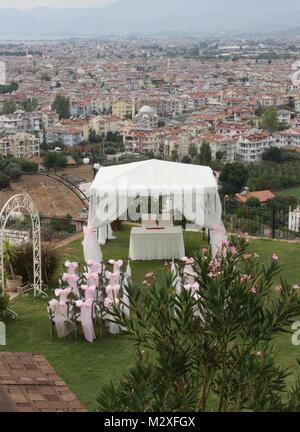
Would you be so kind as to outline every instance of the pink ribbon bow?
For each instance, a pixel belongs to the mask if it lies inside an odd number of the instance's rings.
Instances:
[[[109,298],[113,299],[118,297],[120,289],[120,285],[116,285],[112,286],[113,285],[108,285],[106,288],[106,293],[108,297]]]
[[[59,297],[59,303],[65,303],[67,301],[68,295],[72,292],[72,288],[70,287],[71,288],[61,289],[55,289],[55,296],[58,297]]]
[[[102,263],[99,263],[92,260],[89,260],[87,263],[87,264],[89,268],[91,273],[97,273],[101,272],[102,268]]]
[[[67,269],[68,269],[68,273],[70,274],[74,274],[77,268],[78,268],[78,264],[79,263],[75,262],[66,261],[64,264]]]
[[[84,273],[84,276],[88,283],[88,286],[96,285],[97,287],[99,284],[99,277],[98,273]]]
[[[123,260],[116,260],[118,261],[111,259],[107,262],[109,262],[109,264],[113,265],[113,272],[115,272],[119,270],[120,270],[123,265]]]
[[[113,286],[118,284],[120,279],[120,272],[118,271],[111,273],[113,272],[106,271],[105,274],[106,280],[107,278],[109,282],[110,283],[108,284]]]
[[[70,285],[70,287],[77,286],[77,281],[79,280],[79,276],[76,274],[63,273],[62,280]]]
[[[84,234],[91,234],[95,233],[95,229],[90,227],[84,226],[83,229]]]

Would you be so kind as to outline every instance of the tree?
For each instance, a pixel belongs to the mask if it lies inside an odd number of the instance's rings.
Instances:
[[[66,156],[62,153],[52,152],[48,152],[44,158],[43,162],[45,167],[48,171],[51,169],[61,168],[65,166],[67,161]]]
[[[178,162],[179,158],[179,156],[177,150],[173,149],[171,153],[171,160],[174,162]]]
[[[230,164],[226,164],[221,172],[220,177],[220,182],[222,183],[223,193],[226,195],[233,195],[239,192],[246,186],[249,175],[247,168],[242,164],[237,162]]]
[[[70,102],[69,98],[68,98],[63,95],[60,94],[56,95],[55,99],[51,106],[51,109],[56,112],[59,116],[60,119],[66,119],[70,117]]]
[[[190,144],[188,152],[189,152],[189,156],[190,156],[192,160],[196,158],[198,154],[198,152],[197,148],[195,144]]]
[[[267,130],[270,132],[274,132],[278,131],[279,127],[278,122],[278,118],[277,111],[275,107],[268,107],[264,112],[263,116],[262,125],[263,129]]]
[[[182,163],[187,164],[191,164],[192,162],[191,157],[189,155],[185,155],[184,157],[183,155],[182,162]]]
[[[210,165],[212,159],[211,150],[209,143],[207,141],[203,141],[203,142],[201,146],[199,156],[199,160],[200,164],[205,165]]]
[[[35,97],[31,97],[31,98],[26,99],[24,103],[23,104],[24,110],[27,112],[32,112],[36,110],[38,106],[38,101]]]
[[[22,173],[20,167],[18,163],[17,163],[12,162],[8,164],[5,170],[5,172],[10,178],[11,179],[17,181],[21,178]]]
[[[135,363],[121,381],[105,386],[98,397],[99,410],[107,412],[274,412],[300,411],[300,377],[292,389],[288,391],[288,380],[293,370],[279,367],[275,340],[278,336],[289,331],[292,324],[300,314],[300,291],[292,284],[281,279],[279,284],[277,278],[281,270],[277,254],[271,256],[268,264],[264,264],[256,254],[248,252],[245,236],[239,238],[231,237],[229,242],[225,242],[214,259],[210,250],[197,251],[194,255],[197,284],[188,285],[180,275],[180,287],[175,289],[175,277],[165,271],[155,275],[147,275],[145,280],[147,289],[132,285],[128,289],[130,316],[126,315],[116,300],[105,310],[117,324],[126,329],[133,340],[136,352]],[[184,269],[180,268],[179,275]]]
[[[19,160],[20,168],[23,172],[27,172],[33,173],[38,172],[38,164],[34,162],[33,162],[23,158]]]
[[[42,74],[41,79],[42,81],[46,81],[47,82],[51,81],[51,77],[47,74],[43,73],[45,74]]]
[[[260,200],[258,198],[254,197],[249,197],[246,201],[246,205],[249,207],[253,208],[257,208],[261,206]]]
[[[1,172],[0,173],[0,190],[4,189],[8,189],[10,186],[10,180],[9,176],[8,176],[5,174]]]
[[[2,113],[6,115],[7,114],[11,114],[15,112],[16,110],[16,102],[11,99],[5,99],[3,103],[3,109]]]
[[[164,120],[160,119],[159,121],[158,119],[158,127],[161,128],[165,126],[166,124]]]
[[[281,149],[277,147],[271,147],[271,148],[266,150],[263,154],[262,156],[262,160],[266,161],[270,161],[280,163],[282,162],[283,155],[284,151]]]
[[[17,90],[19,86],[18,85],[16,82],[12,82],[12,83],[8,85],[4,84],[5,85],[0,85],[0,94],[3,94],[12,93]]]
[[[287,195],[283,195],[285,196],[276,196],[274,199],[270,200],[267,201],[267,206],[270,207],[276,206],[281,207],[289,208],[290,207],[296,207],[298,202],[297,198],[296,198],[293,196]]]

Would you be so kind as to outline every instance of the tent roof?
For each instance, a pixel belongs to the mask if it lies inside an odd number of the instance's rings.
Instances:
[[[96,195],[102,192],[116,191],[120,193],[132,194],[143,193],[148,194],[149,190],[164,193],[169,193],[181,191],[187,188],[193,188],[197,187],[205,193],[216,193],[218,190],[218,186],[212,170],[208,167],[157,160],[154,159],[145,161],[107,167],[101,168],[98,173],[91,187],[91,195]]]

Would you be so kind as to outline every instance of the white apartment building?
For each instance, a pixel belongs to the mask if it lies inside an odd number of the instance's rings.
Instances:
[[[38,157],[40,153],[40,146],[39,139],[35,135],[21,132],[17,132],[19,133],[7,135],[0,138],[0,155],[5,156],[12,155],[16,157],[25,157],[25,158],[37,155]]]
[[[221,161],[230,163],[234,162],[235,156],[235,152],[236,140],[225,136],[221,134],[207,134],[201,136],[201,140],[198,144],[198,152],[200,152],[201,146],[203,142],[208,142],[210,146],[212,156],[212,160],[216,160],[218,156],[221,156]]]
[[[300,128],[294,128],[284,131],[279,134],[279,138],[280,146],[283,147],[300,147]]]
[[[60,143],[67,147],[71,147],[76,146],[80,144],[84,141],[84,135],[83,131],[75,128],[67,128],[55,127],[53,128],[45,129],[45,135],[47,144]],[[44,134],[40,134],[40,141],[43,142]]]
[[[277,114],[278,121],[281,123],[288,124],[288,126],[291,122],[291,112],[287,110],[279,110]]]
[[[44,126],[47,126],[48,122],[47,115],[39,111],[35,111],[37,112],[13,114],[4,115],[0,116],[0,129],[4,129],[10,131],[37,132],[43,129]]]
[[[244,162],[253,162],[261,160],[264,152],[271,147],[277,145],[276,141],[273,136],[266,132],[258,131],[258,132],[251,134],[240,136],[237,142],[236,147],[236,152],[235,159]]]
[[[290,210],[289,215],[289,230],[300,233],[300,207],[299,207],[293,211]]]

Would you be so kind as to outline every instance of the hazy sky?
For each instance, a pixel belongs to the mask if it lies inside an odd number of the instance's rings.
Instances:
[[[79,8],[100,7],[105,4],[114,2],[118,0],[0,0],[0,9],[7,8],[16,8],[20,10],[29,10],[36,7],[43,7],[62,8],[66,7],[75,8]],[[277,0],[262,0],[263,3],[273,9],[280,9],[283,13],[288,9],[295,8],[300,9],[300,4],[299,0]],[[245,9],[245,11],[251,6],[252,0],[222,0],[221,4],[232,9],[237,6],[241,9]],[[207,0],[196,0],[203,4],[204,9],[209,6],[210,2]],[[144,2],[151,3],[151,0],[140,0],[141,5]],[[184,4],[185,0],[180,0],[179,5]],[[163,5],[164,0],[161,0]],[[220,0],[217,1],[220,3]]]
[[[113,0],[0,0],[0,8],[16,8],[22,10],[28,10],[37,7],[51,7],[55,8],[70,7],[74,8],[80,7],[78,8],[98,7],[102,6],[107,3],[111,2]]]

